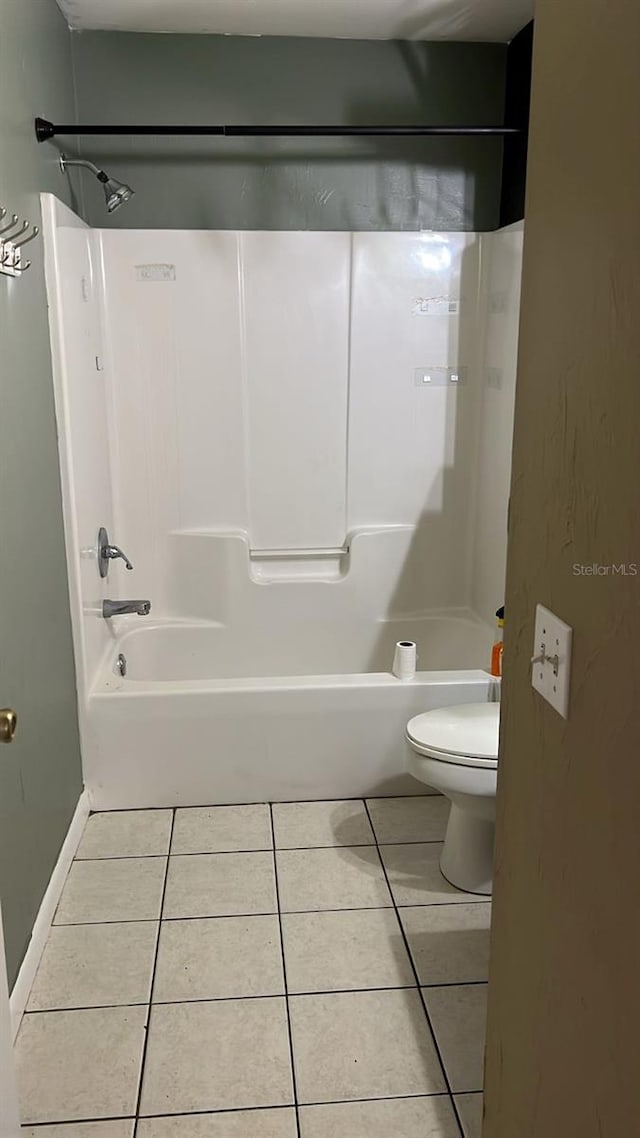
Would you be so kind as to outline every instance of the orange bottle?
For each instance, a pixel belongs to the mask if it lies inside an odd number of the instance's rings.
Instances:
[[[502,605],[496,612],[498,634],[498,638],[492,647],[490,672],[492,676],[498,677],[502,676],[503,641],[504,619],[505,609]]]

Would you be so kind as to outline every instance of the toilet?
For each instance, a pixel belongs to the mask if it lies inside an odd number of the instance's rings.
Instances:
[[[484,702],[439,708],[413,717],[407,725],[408,765],[411,775],[451,799],[451,807],[440,865],[442,873],[452,885],[466,892],[488,895],[492,893],[492,884],[500,704]]]

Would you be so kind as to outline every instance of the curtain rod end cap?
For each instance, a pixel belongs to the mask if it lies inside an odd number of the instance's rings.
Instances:
[[[41,143],[54,137],[55,133],[55,129],[53,123],[40,117],[36,117],[35,122],[35,132],[38,143]]]

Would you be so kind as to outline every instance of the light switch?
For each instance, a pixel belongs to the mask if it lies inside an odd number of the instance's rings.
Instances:
[[[536,610],[534,641],[534,650],[532,658],[532,686],[564,719],[568,718],[572,632],[572,628],[542,605],[537,605]]]

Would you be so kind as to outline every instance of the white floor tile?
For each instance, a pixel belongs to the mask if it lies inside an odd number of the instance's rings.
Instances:
[[[49,935],[27,1006],[27,1011],[122,1005],[148,1002],[150,990],[158,924],[150,922],[53,926]]]
[[[450,801],[442,795],[431,796],[372,799],[366,800],[371,817],[378,844],[442,841],[445,836],[450,808]]]
[[[483,1094],[463,1094],[455,1096],[456,1105],[463,1124],[464,1138],[481,1138],[482,1132],[483,1110]]]
[[[277,908],[273,854],[268,852],[235,853],[174,856],[170,858],[163,916],[167,918],[177,918],[275,913]]]
[[[164,855],[168,854],[173,810],[138,810],[100,813],[90,816],[76,854],[76,859],[92,859]]]
[[[453,1092],[466,1092],[481,1091],[483,1087],[483,1072],[486,1026],[487,984],[422,989],[447,1075]]]
[[[459,891],[446,880],[440,872],[439,863],[442,845],[437,843],[403,845],[397,844],[380,847],[380,853],[387,872],[393,896],[398,906],[410,906],[435,904],[470,903],[485,900],[481,897]]]
[[[284,994],[284,985],[278,916],[252,916],[166,921],[162,925],[154,987],[154,1000],[161,1002],[272,995]]]
[[[362,800],[273,804],[274,831],[276,848],[282,849],[339,846],[369,845],[374,843],[374,837]]]
[[[281,998],[154,1005],[151,1016],[141,1106],[141,1115],[181,1113],[292,1104],[293,1095],[285,1001]]]
[[[133,920],[155,919],[159,917],[166,864],[166,858],[146,857],[142,858],[74,862],[71,867],[54,920],[54,924],[121,922]]]
[[[176,813],[171,850],[173,854],[228,852],[270,850],[273,846],[269,806],[264,804],[251,805],[177,809]]]
[[[286,1107],[268,1110],[235,1111],[211,1114],[174,1116],[166,1118],[144,1119],[139,1122],[137,1132],[138,1138],[297,1138],[296,1114],[293,1108]]]
[[[486,981],[488,977],[491,907],[491,903],[474,903],[470,904],[437,905],[402,908],[400,913],[420,983],[426,985]]]
[[[22,1121],[28,1123],[82,1120],[132,1115],[135,1111],[142,1054],[146,1007],[129,1007],[28,1014],[24,1017],[16,1045],[16,1059]]]
[[[294,996],[290,998],[290,1009],[295,1069],[300,1103],[312,1103],[444,1092],[446,1087],[418,993],[414,990],[400,989],[391,991],[340,993],[325,995]]]
[[[357,1102],[301,1107],[300,1112],[301,1138],[392,1138],[459,1138],[459,1128],[448,1096],[426,1097]]]
[[[281,912],[358,908],[391,906],[391,899],[376,847],[361,847],[280,851],[276,853]]]
[[[290,993],[320,992],[340,990],[412,986],[415,982],[413,974],[395,913],[392,909],[366,909],[337,912],[315,912],[283,914],[282,922],[288,989]]]
[[[135,1121],[134,1117],[127,1119],[122,1119],[83,1123],[45,1125],[36,1127],[26,1126],[21,1128],[22,1138],[132,1138]]]
[[[341,801],[275,804],[273,817],[295,1066],[300,1101],[300,1138],[458,1138],[458,1126],[418,992],[363,802]],[[269,807],[257,806],[178,809],[160,937],[138,1138],[297,1138],[295,1115]],[[103,813],[91,817],[63,892],[16,1046],[25,1138],[132,1138],[172,810]],[[375,832],[467,1138],[480,1138],[490,903],[455,890],[441,875],[438,865],[449,802],[438,795],[369,800]]]

